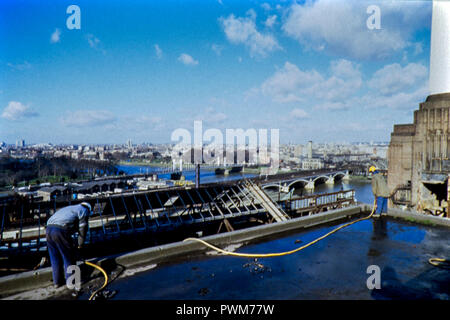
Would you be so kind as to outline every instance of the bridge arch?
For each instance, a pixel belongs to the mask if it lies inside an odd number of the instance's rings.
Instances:
[[[322,175],[317,177],[313,180],[316,185],[316,182],[321,180],[326,181],[331,178],[333,178],[332,176],[328,176]]]
[[[333,184],[335,180],[345,179],[348,175],[348,171],[340,171],[336,172],[324,173],[314,177],[309,178],[299,178],[292,180],[289,182],[287,181],[279,183],[270,183],[263,186],[263,189],[278,189],[282,186],[287,186],[290,190],[294,187],[298,189],[300,188],[304,188],[308,185],[308,188],[314,188],[314,184],[315,185],[322,183]]]
[[[348,172],[338,172],[334,174],[333,177],[334,179],[338,178],[336,179],[341,179],[348,175]]]
[[[277,191],[280,187],[280,185],[278,184],[267,184],[269,185],[265,185],[261,188],[264,189],[277,189]]]
[[[288,185],[289,189],[289,190],[293,188],[295,185],[299,185],[303,188],[305,186],[309,183],[309,181],[305,179],[298,179],[293,181]]]

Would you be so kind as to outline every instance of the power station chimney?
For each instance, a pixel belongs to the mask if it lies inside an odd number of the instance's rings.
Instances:
[[[429,83],[430,95],[450,92],[450,0],[433,0],[432,16],[431,37],[430,68],[430,74]]]

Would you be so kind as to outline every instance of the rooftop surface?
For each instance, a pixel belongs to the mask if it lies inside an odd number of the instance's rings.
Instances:
[[[218,255],[202,254],[186,257],[182,260],[159,265],[146,266],[149,270],[113,281],[108,288],[117,292],[113,299],[254,299],[441,299],[450,300],[450,274],[447,270],[430,265],[427,260],[432,257],[448,258],[450,251],[450,235],[447,228],[419,225],[384,217],[354,224],[321,241],[313,246],[292,255],[258,260]],[[273,239],[234,249],[238,252],[257,253],[279,252],[290,250],[317,238],[335,227],[329,226],[303,232],[297,232],[281,238]],[[366,269],[371,265],[378,265],[381,271],[381,289],[368,290],[366,283],[370,275]],[[87,292],[78,299],[88,299]]]

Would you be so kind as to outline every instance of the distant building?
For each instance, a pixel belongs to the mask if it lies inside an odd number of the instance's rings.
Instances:
[[[307,153],[308,159],[312,159],[313,157],[313,152],[312,141],[309,141],[307,147]]]
[[[126,187],[126,185],[125,181],[120,180],[108,179],[110,180],[106,180],[86,182],[81,185],[75,186],[73,189],[73,193],[76,194],[89,194],[101,192],[113,191],[117,188],[118,188],[122,189]]]
[[[42,197],[43,201],[48,201],[60,198],[64,196],[67,196],[69,192],[68,188],[63,186],[52,186],[48,187],[44,187],[38,190],[37,192],[38,196]]]
[[[312,158],[310,159],[306,159],[302,161],[302,169],[305,170],[316,170],[321,169],[324,167],[324,163],[321,159],[317,158]]]
[[[303,146],[301,145],[297,145],[296,147],[295,145],[294,152],[294,157],[297,157],[298,158],[302,156],[303,148]]]
[[[22,140],[17,140],[16,142],[16,146],[17,148],[21,148],[25,147],[25,140],[21,139]]]

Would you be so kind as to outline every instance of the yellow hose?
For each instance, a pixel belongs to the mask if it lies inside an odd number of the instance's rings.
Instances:
[[[307,244],[293,250],[284,252],[274,253],[259,254],[245,253],[237,253],[221,249],[203,240],[196,238],[188,238],[182,241],[195,241],[199,242],[208,247],[218,252],[228,255],[240,257],[257,258],[261,258],[276,257],[288,255],[295,253],[304,249],[316,243],[334,233],[341,229],[342,229],[353,224],[361,221],[370,219],[375,212],[376,208],[376,203],[374,200],[374,204],[372,212],[366,217],[362,218],[356,220],[343,225],[336,228],[324,235],[312,241]]]
[[[436,258],[431,258],[427,261],[434,266],[440,267],[445,266],[450,266],[449,261],[445,259],[441,258],[438,258],[434,257]]]
[[[105,279],[105,281],[103,285],[98,289],[92,293],[89,299],[90,300],[92,300],[95,295],[99,292],[105,288],[108,282],[108,276],[106,272],[99,266],[95,264],[88,261],[85,261],[86,264],[95,268],[99,270],[103,275]]]

